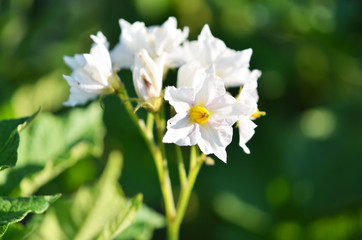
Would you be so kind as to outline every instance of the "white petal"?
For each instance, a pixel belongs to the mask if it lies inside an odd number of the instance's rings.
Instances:
[[[226,153],[225,149],[227,145],[231,143],[233,131],[232,127],[228,125],[212,126],[214,124],[209,122],[208,120],[208,124],[203,124],[200,128],[200,137],[198,140],[198,145],[201,151],[205,154],[213,154],[226,163]]]
[[[66,64],[67,65],[74,70],[75,69],[83,67],[86,63],[86,61],[83,55],[81,54],[75,54],[74,57],[64,56],[63,59]]]
[[[124,44],[118,43],[112,50],[110,53],[112,64],[113,69],[118,69],[129,68],[133,65],[134,59],[134,53],[128,48]]]
[[[227,88],[234,87],[238,87],[243,86],[250,77],[250,72],[249,68],[229,68],[226,72],[224,68],[223,71],[217,70],[217,75],[221,77],[224,81],[226,89]]]
[[[165,64],[170,68],[177,68],[185,64],[185,54],[184,47],[182,46],[175,46],[171,52],[167,55],[166,62]]]
[[[108,50],[109,46],[109,43],[107,39],[100,30],[99,32],[98,30],[97,35],[91,35],[91,37],[94,42],[94,45],[93,43],[92,47],[98,44],[100,45],[104,45]]]
[[[177,22],[176,18],[172,17],[169,17],[167,21],[163,23],[160,27],[157,26],[153,28],[149,31],[150,35],[150,38],[153,39],[153,43],[155,48],[155,52],[157,56],[158,56],[166,52],[167,53],[171,53],[178,45],[179,47],[182,42],[184,42],[188,35],[189,30],[186,28],[182,31],[179,29],[177,29]]]
[[[109,52],[106,46],[108,44],[106,39],[102,33],[98,32],[97,36],[91,36],[95,42],[92,47],[89,54],[77,54],[73,57],[69,57],[65,56],[64,59],[65,63],[72,68],[73,72],[70,76],[63,76],[71,87],[70,92],[70,96],[68,101],[63,104],[73,106],[77,104],[83,104],[89,100],[94,99],[96,96],[106,92],[109,90],[109,84],[108,80],[113,74]]]
[[[205,107],[210,111],[211,115],[210,118],[214,120],[219,121],[223,120],[227,122],[227,123],[231,125],[235,123],[239,118],[241,116],[245,114],[242,108],[239,107],[237,102],[235,98],[229,94],[225,94],[215,99],[209,104]]]
[[[198,84],[199,85],[203,83],[203,79],[207,78],[206,77],[206,74],[204,70],[200,68],[197,64],[197,62],[193,62],[184,65],[178,70],[177,85],[178,88],[183,87],[188,87],[199,88]]]
[[[96,94],[101,94],[103,89],[104,89],[104,86],[97,84],[93,84],[90,82],[81,82],[77,80],[81,78],[77,76],[79,75],[73,73],[71,76],[62,75],[65,78],[69,85],[71,87],[75,86],[86,93],[93,94],[98,95]],[[82,81],[84,78],[85,77],[81,77]]]
[[[166,56],[165,63],[167,67],[179,67],[184,61],[184,56],[181,54],[180,45],[184,42],[188,35],[188,28],[184,28],[184,30],[177,29],[177,23],[176,18],[170,17],[167,21],[160,26],[156,26],[146,27],[143,22],[136,22],[131,24],[120,18],[120,24],[122,32],[120,36],[120,43],[112,51],[111,55],[114,62],[114,68],[130,67],[133,63],[133,57],[142,49],[146,49],[152,59],[156,59],[163,55]]]
[[[143,48],[144,48],[149,52],[151,51],[147,38],[147,30],[144,23],[142,22],[136,22],[132,24],[129,23],[123,19],[120,19],[121,32],[120,41],[124,46],[134,53],[140,52],[139,51]]]
[[[63,76],[66,80],[70,86],[70,95],[67,101],[62,104],[65,106],[71,106],[80,105],[84,104],[90,100],[91,100],[97,97],[97,94],[91,92],[87,92],[82,89],[71,77],[64,75]]]
[[[214,64],[215,64],[216,74],[224,80],[226,87],[233,87],[242,86],[245,82],[245,74],[251,71],[248,70],[250,58],[252,53],[252,49],[248,49],[241,51],[237,51],[230,49],[225,49],[216,60]]]
[[[138,97],[147,102],[152,99],[159,97],[161,93],[162,87],[163,76],[164,66],[164,60],[163,55],[155,61],[151,58],[146,50],[142,49],[136,56],[135,60],[135,64],[133,68],[133,80],[135,89]]]
[[[214,37],[211,33],[209,26],[206,24],[203,28],[199,36],[198,35],[199,48],[203,50],[198,54],[203,53],[199,56],[203,59],[202,60],[204,63],[209,62],[209,64],[215,63],[216,60],[220,54],[221,54],[227,49],[225,43],[221,40],[217,38]]]
[[[172,86],[167,86],[169,87],[166,87],[164,99],[168,101],[169,101],[170,105],[172,105],[177,113],[188,113],[189,109],[193,105],[195,96],[195,92],[193,88],[184,87],[182,88],[176,88]]]
[[[254,135],[255,131],[254,129],[258,126],[248,117],[246,116],[239,119],[239,143],[240,147],[242,147],[245,153],[250,154],[250,151],[246,144],[251,138]]]
[[[261,74],[262,73],[258,70],[252,70],[254,71],[250,72],[249,76],[246,83],[245,83],[241,92],[238,97],[238,101],[242,104],[249,107],[254,112],[250,113],[253,114],[256,110],[257,103],[259,96],[258,98],[257,87],[257,81]]]
[[[199,125],[190,123],[189,116],[185,113],[183,114],[177,114],[172,118],[168,120],[167,125],[167,131],[162,140],[165,143],[174,143],[180,146],[188,146],[195,145],[197,140],[197,136]]]
[[[98,44],[93,47],[92,48],[90,54],[84,54],[84,56],[87,62],[87,64],[84,69],[88,70],[91,74],[92,72],[96,72],[100,75],[93,77],[106,86],[108,83],[108,77],[112,75],[112,65],[110,55],[108,50],[104,45],[100,45]]]
[[[261,75],[261,71],[257,70],[254,70],[250,72],[249,79],[246,80],[243,89],[245,89],[244,91],[251,95],[256,102],[258,101],[259,97],[257,91],[257,83],[258,79]]]
[[[218,66],[220,68],[228,68],[231,66],[236,69],[239,68],[248,68],[249,66],[250,59],[252,54],[252,49],[248,49],[240,51],[236,51],[228,48],[226,48],[222,53],[217,60]]]
[[[211,103],[214,99],[225,94],[225,88],[222,79],[216,76],[215,73],[213,65],[206,71],[205,79],[200,79],[201,83],[196,90],[196,97],[195,102],[197,105],[201,105],[206,106]]]

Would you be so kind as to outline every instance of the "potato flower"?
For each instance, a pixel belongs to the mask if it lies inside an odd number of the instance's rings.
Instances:
[[[114,68],[130,68],[134,63],[135,57],[142,49],[146,50],[151,58],[155,60],[162,55],[165,55],[165,65],[168,67],[179,67],[183,62],[183,53],[180,46],[188,36],[189,30],[186,26],[183,30],[177,29],[177,21],[175,17],[171,17],[160,26],[154,26],[146,27],[143,22],[136,22],[132,24],[123,19],[119,19],[121,30],[120,41],[111,52],[112,59]]]
[[[254,129],[258,126],[252,121],[261,116],[265,115],[265,113],[258,110],[257,104],[258,100],[257,85],[257,81],[261,74],[261,72],[257,70],[251,71],[250,77],[243,87],[240,93],[237,97],[238,103],[245,109],[244,114],[240,116],[238,120],[239,138],[239,144],[243,149],[245,153],[250,154],[250,150],[245,144],[251,139],[255,132]]]
[[[135,56],[135,64],[132,69],[133,73],[133,81],[136,92],[142,103],[146,103],[145,107],[152,111],[157,111],[158,108],[161,102],[160,96],[162,88],[162,84],[164,68],[164,56],[161,56],[155,60],[153,60],[145,49],[143,49]]]
[[[241,51],[236,51],[228,48],[223,41],[213,36],[207,23],[203,28],[199,36],[197,41],[184,42],[184,56],[186,64],[190,64],[198,67],[207,69],[210,65],[214,64],[216,75],[223,79],[226,88],[242,86],[250,76],[249,63],[252,53],[252,49],[248,49]]]
[[[95,98],[99,95],[112,92],[119,84],[118,79],[113,73],[110,55],[108,49],[108,42],[102,33],[98,31],[97,36],[90,35],[94,42],[92,46],[89,54],[76,54],[74,57],[64,56],[64,61],[73,71],[70,76],[64,75],[63,76],[70,86],[70,95],[68,100],[63,104],[66,106],[73,106],[86,103],[86,102]]]
[[[198,145],[201,151],[205,154],[214,154],[225,163],[227,156],[225,149],[227,145],[231,142],[233,132],[232,125],[238,120],[239,116],[243,115],[245,110],[242,105],[238,104],[236,99],[226,92],[223,81],[215,73],[212,65],[207,71],[203,70],[197,70],[199,72],[190,74],[186,71],[181,72],[178,78],[199,78],[197,79],[191,79],[190,82],[197,82],[200,84],[189,87],[187,86],[177,88],[170,86],[166,88],[164,97],[176,111],[176,115],[167,121],[167,131],[163,138],[163,142],[168,143],[174,143],[181,146],[185,146]]]

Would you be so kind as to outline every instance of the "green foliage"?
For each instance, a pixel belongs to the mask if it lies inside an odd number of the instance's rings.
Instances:
[[[268,117],[257,121],[257,133],[250,143],[252,154],[246,157],[235,143],[227,147],[230,160],[226,166],[216,162],[214,167],[205,168],[199,178],[186,219],[188,223],[182,230],[183,239],[317,239],[332,239],[329,235],[339,230],[339,225],[346,224],[351,230],[349,235],[334,234],[334,239],[362,239],[361,211],[362,181],[361,115],[362,103],[361,39],[360,0],[288,1],[186,0],[182,1],[160,0],[147,1],[147,8],[142,0],[68,1],[19,1],[0,1],[0,119],[26,115],[41,103],[43,110],[57,111],[60,104],[65,98],[55,78],[66,85],[60,74],[69,74],[71,70],[62,61],[63,55],[88,52],[91,42],[89,35],[102,30],[110,42],[112,48],[119,39],[120,28],[116,21],[121,17],[130,22],[145,21],[146,25],[159,24],[171,15],[177,16],[180,26],[189,25],[192,39],[196,39],[203,25],[208,22],[214,35],[223,39],[228,46],[234,49],[254,48],[251,67],[262,70],[263,74],[259,81],[261,110],[267,110]],[[105,101],[105,123],[107,127],[106,148],[121,148],[126,160],[122,181],[125,192],[142,191],[150,206],[159,206],[159,189],[148,151],[139,151],[141,144],[133,125],[119,107],[119,102],[107,97]],[[228,197],[218,198],[225,193],[231,192],[241,201],[270,215],[272,229],[264,234],[249,231],[245,225],[240,226],[239,216],[232,221],[219,214],[214,201],[226,208],[230,202]],[[42,169],[44,164],[23,163],[21,155],[15,168],[10,168],[0,172],[0,194],[5,195],[11,193],[23,177]],[[329,110],[336,123],[332,131],[326,131],[324,139],[313,137],[307,129],[322,131],[328,121],[309,119],[308,112],[322,109]],[[24,226],[16,223],[9,226],[4,238],[20,240],[24,233],[11,238],[9,233],[20,231]],[[122,73],[121,79],[133,91],[130,73]],[[23,135],[39,120],[40,115],[32,124],[22,131],[20,145],[24,142]],[[64,202],[70,202],[64,195],[54,204],[68,206]],[[26,225],[26,229],[35,221],[34,217],[41,219],[43,215],[35,215]],[[125,230],[123,235],[135,226],[142,207],[136,215],[136,222]],[[350,220],[344,217],[345,212],[356,214]],[[54,180],[55,186],[63,184],[61,177]],[[155,1],[162,11],[149,12],[157,8]],[[294,237],[300,230],[302,237]],[[54,81],[42,81],[54,77]],[[70,154],[57,160],[65,160]],[[246,219],[254,217],[243,214]],[[310,232],[314,235],[303,235]]]
[[[121,233],[135,221],[136,214],[142,203],[142,195],[140,194],[130,199],[125,198],[123,192],[118,183],[118,179],[120,176],[122,161],[122,155],[118,152],[113,152],[110,156],[106,167],[98,182],[93,186],[80,188],[75,195],[74,199],[58,201],[51,210],[46,213],[44,219],[32,233],[29,239],[75,239],[79,240],[84,239],[112,239]],[[162,217],[148,209],[148,217],[144,217],[142,222],[146,222],[151,226],[150,221],[157,223],[157,227],[161,227]],[[136,239],[135,234],[127,239]]]
[[[18,151],[19,141],[19,135],[18,131],[38,113],[26,118],[2,121],[0,124],[2,133],[1,138],[2,147],[1,150],[2,163],[12,163],[10,164],[2,164],[2,167],[14,166],[19,155],[19,163],[17,168],[2,172],[0,183],[1,188],[0,193],[4,195],[20,196],[28,196],[36,192],[39,188],[53,179],[66,169],[74,165],[78,161],[91,154],[93,155],[101,153],[102,147],[101,141],[103,134],[102,115],[99,106],[92,105],[85,109],[78,109],[62,117],[58,117],[47,114],[41,114],[33,126],[22,133],[22,140]],[[0,222],[1,230],[0,235],[4,234],[10,224],[21,221],[29,212],[42,213],[48,208],[49,204],[55,201],[60,195],[52,196],[38,196],[11,198],[7,197],[0,197]],[[22,225],[12,228],[13,232],[18,232]],[[25,232],[29,232],[29,228],[23,228],[26,230],[20,230],[25,237]]]
[[[36,214],[43,213],[49,206],[49,205],[59,198],[60,194],[49,196],[40,196],[24,197],[14,198],[4,197],[0,197],[0,238],[4,234],[7,228],[10,224],[18,222],[24,219],[27,214],[31,212],[38,213]]]
[[[19,161],[18,168],[5,172],[2,182],[0,177],[0,194],[7,195],[12,193],[12,195],[30,195],[46,183],[53,179],[66,169],[72,166],[81,159],[89,155],[100,155],[102,151],[102,140],[104,129],[102,122],[102,111],[96,103],[84,109],[76,109],[64,116],[56,116],[44,113],[40,115],[36,122],[28,129],[22,133],[22,140],[19,147]]]
[[[20,139],[19,132],[22,128],[36,116],[38,112],[35,112],[32,116],[16,119],[4,120],[0,121],[0,170],[10,167],[14,167],[17,161],[18,157],[18,148]]]
[[[108,163],[102,175],[96,184],[92,186],[80,188],[73,198],[65,198],[59,201],[42,216],[32,217],[25,226],[20,222],[29,212],[42,213],[48,208],[49,204],[55,201],[61,195],[47,196],[37,196],[23,197],[33,194],[40,188],[82,159],[90,155],[99,156],[102,151],[102,141],[104,130],[102,122],[102,110],[96,103],[84,109],[75,109],[64,116],[56,116],[48,114],[41,114],[31,127],[22,133],[22,139],[19,149],[19,163],[17,168],[2,172],[0,183],[0,191],[2,195],[23,196],[18,198],[0,197],[0,234],[2,235],[9,229],[6,239],[108,239],[115,238],[126,230],[127,239],[150,239],[155,228],[164,227],[164,218],[160,215],[142,204],[143,195],[139,194],[132,198],[126,198],[118,182],[121,172],[123,162],[121,152],[112,152],[109,157]],[[25,122],[31,118],[23,118],[12,124],[17,134],[17,126]],[[142,210],[137,212],[142,205]]]
[[[135,222],[117,237],[115,238],[118,240],[141,239],[152,239],[153,231],[156,229],[165,227],[166,224],[165,219],[163,216],[151,209],[145,205],[142,205],[139,210],[136,214]]]

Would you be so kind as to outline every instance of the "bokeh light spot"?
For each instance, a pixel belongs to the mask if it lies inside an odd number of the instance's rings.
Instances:
[[[294,222],[284,222],[277,226],[275,230],[275,239],[280,240],[300,240],[304,239],[302,237],[303,230],[301,226],[298,223]]]
[[[331,136],[336,127],[336,117],[334,113],[327,109],[323,108],[317,108],[313,109],[304,112],[302,116],[301,115],[300,126],[302,131],[305,136],[314,139],[325,139]]]
[[[275,179],[274,179],[268,184],[266,192],[266,195],[269,203],[275,206],[279,206],[283,204],[289,199],[290,195],[290,188],[289,184],[287,180],[283,178],[277,178]]]
[[[136,6],[138,11],[141,16],[146,17],[150,19],[157,19],[163,16],[164,15],[166,15],[169,9],[169,1],[167,0],[136,0]]]

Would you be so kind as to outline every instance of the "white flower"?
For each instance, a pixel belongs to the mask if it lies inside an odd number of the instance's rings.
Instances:
[[[231,142],[233,131],[232,126],[243,113],[244,110],[241,105],[237,103],[236,99],[227,93],[226,93],[223,81],[215,75],[215,70],[211,67],[206,71],[200,70],[196,73],[189,74],[185,71],[178,75],[182,78],[191,78],[198,77],[197,81],[199,84],[192,87],[183,87],[179,88],[171,87],[167,87],[165,91],[165,98],[174,108],[177,114],[167,122],[167,131],[163,139],[164,143],[174,143],[181,146],[189,146],[197,144],[204,154],[213,154],[226,163],[226,153],[225,148]],[[197,80],[192,78],[191,83]]]
[[[134,62],[134,56],[143,49],[145,49],[152,59],[156,59],[162,55],[166,55],[165,63],[167,67],[177,67],[183,63],[183,55],[180,46],[188,36],[189,30],[186,26],[183,30],[177,29],[177,20],[173,17],[171,17],[160,26],[156,26],[146,27],[143,22],[136,22],[131,24],[123,19],[119,19],[121,30],[120,41],[111,52],[112,61],[115,68],[128,68],[132,66]]]
[[[90,54],[77,54],[73,57],[64,56],[64,60],[67,65],[72,68],[73,72],[70,76],[63,75],[63,76],[70,86],[70,95],[68,100],[63,105],[69,106],[73,106],[86,103],[86,102],[95,98],[100,94],[107,93],[112,91],[111,85],[115,81],[113,74],[110,56],[107,48],[108,42],[102,33],[98,31],[97,36],[90,35],[94,42],[90,51]]]
[[[197,41],[185,42],[184,46],[185,62],[206,69],[212,64],[215,66],[216,75],[223,79],[226,87],[235,87],[243,85],[250,74],[249,63],[252,53],[252,49],[248,49],[241,51],[237,51],[227,48],[223,41],[213,36],[208,25],[205,25],[200,34]]]
[[[252,71],[248,80],[244,85],[237,99],[239,103],[245,110],[243,115],[239,117],[238,121],[239,135],[239,144],[243,149],[245,153],[250,154],[250,150],[245,144],[251,139],[255,132],[254,130],[257,126],[252,120],[264,114],[264,112],[259,112],[257,105],[258,100],[257,85],[257,81],[261,74],[261,72],[257,70]]]
[[[162,88],[162,84],[164,67],[164,56],[161,56],[154,61],[149,55],[145,49],[143,49],[135,56],[135,63],[133,69],[133,81],[136,93],[141,100],[148,103],[155,109],[157,109],[157,103],[158,103]]]

